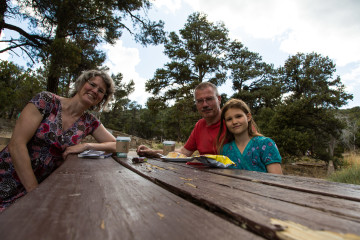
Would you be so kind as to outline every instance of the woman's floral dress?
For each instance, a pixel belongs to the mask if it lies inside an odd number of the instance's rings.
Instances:
[[[39,183],[47,177],[58,167],[63,163],[62,154],[68,146],[76,145],[78,143],[88,135],[92,133],[100,124],[99,120],[90,113],[85,113],[68,129],[62,130],[62,115],[61,117],[62,108],[59,96],[49,92],[44,91],[36,95],[30,102],[35,105],[43,116],[43,119],[31,140],[28,142],[27,146],[33,170]],[[8,147],[5,147],[0,153],[0,212],[19,198],[25,195],[26,191],[19,178],[14,168]]]

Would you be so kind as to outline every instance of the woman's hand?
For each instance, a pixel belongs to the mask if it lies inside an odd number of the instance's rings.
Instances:
[[[93,150],[111,152],[116,152],[116,140],[114,136],[101,124],[93,133],[92,135],[98,143],[80,143],[76,145],[72,146],[66,148],[62,155],[64,160],[69,154],[73,154],[80,153],[87,150]]]
[[[83,143],[85,144],[79,144],[72,146],[67,147],[65,151],[64,151],[62,155],[63,159],[67,159],[66,158],[69,154],[73,154],[80,153],[84,151],[89,150],[89,144],[87,143]]]

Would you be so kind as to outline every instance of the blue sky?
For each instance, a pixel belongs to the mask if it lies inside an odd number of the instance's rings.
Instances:
[[[347,93],[353,94],[354,98],[345,108],[360,106],[360,1],[356,0],[228,0],[154,0],[152,8],[148,14],[152,20],[161,19],[165,21],[165,27],[167,31],[177,31],[183,27],[188,16],[195,11],[199,11],[208,15],[209,21],[215,22],[222,21],[229,30],[231,40],[237,39],[252,51],[260,54],[265,62],[274,64],[275,68],[283,64],[288,57],[299,52],[306,53],[316,52],[333,60],[336,65],[337,71],[335,75],[339,75],[346,88]],[[113,45],[103,45],[102,49],[107,52],[106,64],[113,73],[123,73],[125,82],[134,79],[136,90],[129,98],[141,104],[145,103],[150,94],[145,93],[145,81],[152,78],[157,68],[161,68],[169,61],[163,53],[163,46],[152,46],[145,48],[135,42],[127,33]],[[13,57],[6,54],[0,54],[0,59],[7,59],[21,64],[19,57]],[[220,93],[232,94],[230,83],[220,87]],[[4,34],[11,34],[9,31]]]

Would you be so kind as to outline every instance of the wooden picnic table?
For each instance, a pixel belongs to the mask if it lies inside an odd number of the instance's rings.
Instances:
[[[360,186],[348,184],[334,183],[319,179],[252,172],[239,170],[219,169],[202,166],[191,166],[184,163],[165,162],[159,159],[148,159],[143,163],[133,164],[131,155],[127,158],[85,159],[73,155],[35,190],[24,197],[0,214],[0,240],[13,239],[327,239],[360,239]]]

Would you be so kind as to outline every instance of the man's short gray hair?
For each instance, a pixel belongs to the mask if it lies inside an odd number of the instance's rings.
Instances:
[[[202,82],[195,88],[194,95],[194,100],[195,98],[195,94],[197,90],[202,90],[207,88],[210,87],[214,90],[216,96],[220,96],[218,92],[217,86],[210,82]]]

